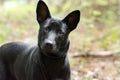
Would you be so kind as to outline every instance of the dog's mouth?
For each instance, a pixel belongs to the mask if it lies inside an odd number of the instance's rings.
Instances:
[[[59,53],[47,52],[43,52],[44,55],[51,58],[60,58],[62,56],[60,55],[59,54]]]
[[[60,57],[59,52],[58,54],[59,50],[55,48],[56,49],[52,49],[43,47],[42,49],[41,47],[42,52],[44,55],[52,58],[56,58]]]

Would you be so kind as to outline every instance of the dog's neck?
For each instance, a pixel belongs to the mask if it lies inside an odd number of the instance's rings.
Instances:
[[[44,55],[39,47],[39,61],[38,65],[42,67],[39,67],[43,73],[44,75],[47,79],[48,80],[48,79],[51,80],[54,78],[59,77],[59,75],[54,76],[56,75],[53,74],[59,74],[59,72],[60,72],[67,68],[67,65],[69,65],[67,56],[67,52],[69,48],[69,41],[67,45],[66,44],[67,47],[62,51],[65,55],[61,57],[53,58],[52,56],[52,58],[49,56]],[[54,68],[55,70],[56,71],[53,70]]]

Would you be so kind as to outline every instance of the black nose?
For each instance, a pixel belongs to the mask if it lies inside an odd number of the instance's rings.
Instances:
[[[53,44],[49,42],[48,41],[45,45],[45,48],[49,50],[53,49]]]

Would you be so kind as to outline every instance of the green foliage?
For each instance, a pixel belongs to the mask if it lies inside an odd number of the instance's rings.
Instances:
[[[31,5],[22,5],[24,6],[20,6],[11,10],[12,11],[9,11],[7,15],[11,20],[14,19],[14,20],[17,19],[16,22],[17,20],[20,24],[20,22],[23,23],[27,20],[25,19],[29,17],[29,16],[33,11],[35,7],[34,7]]]
[[[3,25],[5,24],[0,24],[0,30],[1,28],[0,33],[0,43],[4,42],[7,38],[9,34],[10,33],[8,28]]]
[[[24,38],[25,34],[27,37],[28,32],[25,31],[28,30],[32,32],[30,33],[34,33],[36,32],[30,30],[35,30],[38,28],[33,26],[37,26],[35,18],[35,12],[34,10],[35,8],[36,7],[30,4],[28,5],[24,5],[17,7],[14,8],[8,11],[9,10],[4,10],[0,13],[2,13],[0,17],[1,18],[0,21],[0,43],[2,43],[8,40],[9,42],[9,40],[13,40],[14,37],[14,39],[16,38],[20,39]],[[28,23],[29,21],[29,25]],[[16,30],[13,30],[14,29]]]
[[[120,46],[120,44],[118,43],[120,39],[119,37],[120,36],[120,27],[116,27],[111,29],[112,32],[107,32],[110,33],[103,41],[103,45],[107,46],[104,48],[115,50],[119,49]],[[104,44],[104,43],[106,43]],[[111,46],[111,45],[113,45]],[[106,44],[106,45],[105,44]],[[119,45],[119,46],[118,46]]]

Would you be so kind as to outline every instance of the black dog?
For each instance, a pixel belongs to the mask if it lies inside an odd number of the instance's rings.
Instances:
[[[19,42],[15,42],[6,44],[0,47],[0,80],[70,80],[70,69],[68,60],[67,56],[67,52],[69,47],[69,42],[68,37],[70,32],[75,29],[79,21],[80,17],[80,11],[76,10],[71,13],[66,17],[63,20],[52,18],[49,11],[47,6],[46,5],[43,1],[39,1],[38,3],[36,13],[37,11],[37,20],[41,27],[39,31],[38,40],[38,45],[36,46],[31,46],[31,45]]]

